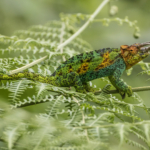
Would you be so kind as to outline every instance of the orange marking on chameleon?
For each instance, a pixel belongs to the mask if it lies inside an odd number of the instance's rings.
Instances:
[[[71,67],[69,70],[69,73],[74,71],[73,70]]]
[[[79,74],[83,74],[87,72],[89,67],[89,63],[82,63],[82,65],[78,68],[77,73]]]
[[[110,60],[109,56],[109,52],[105,52],[107,53],[104,53],[103,58],[104,58],[102,63],[101,63],[96,67],[95,71],[99,70],[108,66],[109,65],[111,65],[114,61],[115,60]]]

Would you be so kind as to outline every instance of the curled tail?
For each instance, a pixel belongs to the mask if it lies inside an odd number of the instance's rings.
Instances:
[[[0,80],[17,80],[22,78],[26,78],[30,80],[42,82],[40,83],[46,83],[51,84],[57,86],[58,86],[60,85],[57,85],[56,78],[55,76],[47,76],[45,77],[41,75],[35,73],[29,72],[21,72],[23,73],[18,73],[10,75],[4,74],[1,73],[0,76]]]

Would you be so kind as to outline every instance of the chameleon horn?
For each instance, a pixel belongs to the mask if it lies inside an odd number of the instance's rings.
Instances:
[[[139,44],[140,48],[141,47],[145,46],[150,45],[150,42],[147,42]]]
[[[146,43],[141,43],[139,46],[141,47],[140,50],[145,51],[149,51],[150,50],[150,46],[148,46],[146,45],[150,45],[150,42],[144,42]],[[147,47],[143,47],[145,46],[147,46]]]
[[[145,51],[149,51],[150,50],[150,46],[148,47],[144,47],[140,48],[140,50]]]

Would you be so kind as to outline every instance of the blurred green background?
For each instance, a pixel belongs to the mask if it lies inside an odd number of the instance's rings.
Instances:
[[[28,29],[32,25],[43,25],[51,20],[59,20],[60,13],[70,13],[68,14],[76,13],[91,14],[98,6],[102,1],[102,0],[68,0],[0,0],[0,34],[9,36],[14,34],[12,33],[17,30],[24,30]],[[89,26],[81,35],[82,38],[87,41],[92,45],[93,49],[98,49],[106,47],[118,47],[125,44],[130,45],[139,42],[139,43],[149,41],[150,25],[150,0],[118,0],[111,2],[111,5],[116,5],[118,8],[118,13],[114,16],[110,16],[109,12],[110,6],[109,4],[105,6],[101,12],[97,17],[101,19],[104,18],[109,18],[118,17],[123,19],[127,15],[131,21],[137,20],[139,24],[137,24],[140,28],[140,33],[141,35],[139,39],[135,39],[133,35],[134,33],[134,28],[129,27],[126,23],[121,26],[116,22],[112,22],[108,27],[104,26],[100,23],[94,23]],[[150,77],[147,75],[141,75],[137,76],[138,73],[142,71],[139,65],[133,67],[133,71],[131,75],[127,76],[125,72],[122,77],[127,83],[133,87],[137,87],[146,86],[150,85],[150,81],[145,81]],[[150,107],[150,90],[145,92],[140,92],[138,93],[144,101],[147,106]],[[144,120],[144,113],[139,111],[140,115]],[[149,62],[150,56],[143,61]],[[126,101],[130,101],[132,99],[127,97]],[[102,87],[107,83],[99,83],[104,85],[100,87]],[[33,106],[32,109],[36,109]]]

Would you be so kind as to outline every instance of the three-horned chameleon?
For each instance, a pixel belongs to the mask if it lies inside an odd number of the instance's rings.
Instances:
[[[48,76],[44,77],[38,74],[30,72],[17,73],[12,75],[2,74],[0,74],[0,79],[4,79],[3,80],[7,79],[14,80],[22,78],[25,78],[40,82],[47,83],[57,86],[61,87],[65,87],[74,86],[77,92],[81,92],[83,93],[87,91],[92,91],[92,90],[88,84],[88,80],[89,81],[99,78],[108,76],[108,77],[110,81],[113,85],[119,92],[124,99],[126,92],[128,96],[132,96],[132,90],[130,86],[123,82],[120,78],[122,74],[125,70],[130,68],[137,63],[148,56],[149,55],[148,51],[150,50],[150,47],[145,47],[143,46],[150,45],[150,41],[145,43],[137,44],[130,45],[132,46],[124,45],[123,45],[119,48],[106,48],[76,55],[62,63],[55,71],[51,76]]]

